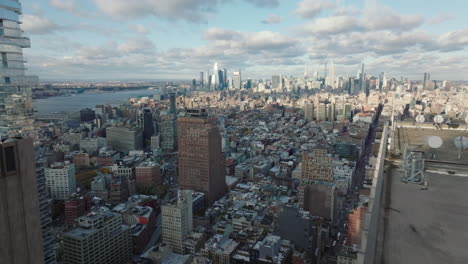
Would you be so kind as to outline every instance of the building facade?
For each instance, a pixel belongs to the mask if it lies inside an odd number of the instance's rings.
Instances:
[[[128,152],[134,150],[143,150],[143,130],[140,128],[115,127],[114,127],[111,127],[106,129],[107,141],[108,146],[113,148],[115,150],[122,152]]]
[[[75,169],[75,165],[70,163],[67,161],[64,163],[56,163],[52,164],[50,168],[46,168],[45,172],[47,187],[53,200],[65,200],[69,198],[72,194],[76,192],[76,184]]]
[[[21,5],[18,0],[4,0],[0,2],[0,50],[2,62],[2,66],[0,70],[0,106],[0,135],[7,135],[30,134],[33,132],[33,125],[32,92],[32,88],[38,85],[38,77],[34,76],[26,76],[22,48],[30,48],[30,40],[22,36],[23,32],[20,28]]]
[[[0,143],[0,230],[1,237],[0,242],[0,263],[25,264],[41,263],[44,258],[43,249],[38,191],[36,181],[33,145],[32,139],[9,139],[5,140]]]
[[[184,253],[184,239],[192,232],[193,224],[192,199],[192,191],[186,190],[179,192],[177,202],[174,204],[170,204],[162,206],[162,234],[163,242],[169,245],[175,253],[182,254]]]
[[[65,263],[72,264],[111,264],[128,263],[131,257],[132,251],[132,244],[129,227],[122,224],[122,215],[104,210],[90,213],[77,219],[77,223],[78,227],[67,232],[63,236],[64,257]]]
[[[214,118],[209,118],[204,110],[188,110],[187,116],[179,119],[179,150],[178,154],[179,162],[179,176],[181,189],[188,189],[205,193],[206,197],[206,201],[210,204],[219,199],[226,193],[225,172],[225,156],[222,152],[220,131]]]

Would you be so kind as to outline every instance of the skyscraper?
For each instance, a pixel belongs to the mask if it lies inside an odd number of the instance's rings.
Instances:
[[[313,103],[306,103],[304,106],[305,120],[311,122],[314,120],[314,107]]]
[[[280,80],[281,82],[281,77],[278,75],[273,75],[272,78],[272,89],[276,89],[275,90],[280,88],[281,83]]]
[[[192,199],[192,191],[188,190],[179,191],[177,201],[175,204],[169,204],[162,206],[162,232],[163,242],[169,245],[175,253],[182,254],[184,253],[184,248],[183,243],[186,236],[192,232],[193,224]]]
[[[327,86],[331,86],[332,88],[336,88],[335,81],[336,81],[335,70],[334,62],[332,62],[330,66],[329,73],[329,77],[327,77],[326,84]]]
[[[38,85],[38,77],[34,76],[26,76],[25,73],[24,61],[22,49],[30,47],[30,40],[22,36],[22,32],[20,26],[19,16],[21,13],[21,4],[16,0],[10,0],[8,1],[0,1],[0,38],[1,42],[0,49],[2,64],[0,71],[0,135],[7,135],[28,134],[33,131],[32,106],[32,87]]]
[[[63,234],[63,239],[64,257],[65,263],[74,264],[100,263],[104,264],[106,263],[111,264],[128,263],[132,253],[132,243],[129,226],[122,225],[122,215],[112,212],[106,208],[101,208],[100,211],[95,211],[86,215],[76,219],[78,227]]]
[[[242,84],[241,77],[241,71],[240,68],[238,72],[233,72],[233,88],[236,90],[240,90],[241,88],[241,82]]]
[[[204,72],[200,72],[200,88],[203,89],[204,89],[204,82],[205,84],[204,79]]]
[[[423,90],[431,90],[432,86],[430,84],[429,86],[430,78],[430,73],[424,73],[423,88]]]
[[[178,139],[179,150],[178,154],[179,162],[179,180],[181,189],[188,189],[205,193],[209,205],[220,198],[226,193],[225,172],[225,157],[222,151],[220,130],[216,124],[217,122],[215,118],[209,117],[203,108],[198,110],[188,110],[186,117],[179,118],[178,123],[179,134]]]
[[[365,90],[365,78],[364,67],[364,63],[362,63],[362,68],[360,74],[360,92],[366,91]]]
[[[0,263],[17,264],[24,264],[43,263],[44,258],[41,228],[41,223],[34,157],[33,142],[31,138],[11,138],[2,141],[0,144],[0,247]]]

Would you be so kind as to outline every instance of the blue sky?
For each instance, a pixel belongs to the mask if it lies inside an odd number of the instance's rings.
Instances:
[[[24,51],[28,62],[29,73],[39,75],[42,79],[57,80],[103,80],[176,78],[185,79],[197,78],[200,71],[208,71],[216,61],[229,71],[240,68],[244,78],[268,78],[276,74],[300,76],[306,70],[311,73],[317,71],[323,72],[324,64],[334,61],[337,73],[343,76],[355,75],[361,62],[366,62],[366,72],[377,74],[385,70],[389,76],[421,79],[423,72],[431,72],[432,79],[468,79],[468,18],[463,13],[468,9],[468,2],[464,0],[437,1],[433,0],[395,0],[391,1],[363,0],[126,0],[23,0],[23,31],[31,38],[32,48]]]

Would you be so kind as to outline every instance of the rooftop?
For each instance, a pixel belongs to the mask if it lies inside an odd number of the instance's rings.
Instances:
[[[395,169],[387,175],[389,198],[389,202],[385,206],[385,212],[387,219],[384,224],[383,259],[384,263],[468,263],[468,252],[465,247],[468,236],[466,225],[468,221],[468,177],[434,173],[426,173],[428,180],[428,190],[421,190],[421,185],[406,184],[400,181],[400,171]]]

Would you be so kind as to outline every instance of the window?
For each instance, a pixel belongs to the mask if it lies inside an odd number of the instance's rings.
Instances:
[[[13,146],[9,147],[6,147],[4,150],[4,155],[6,172],[12,172],[16,170],[16,166],[15,151]]]

